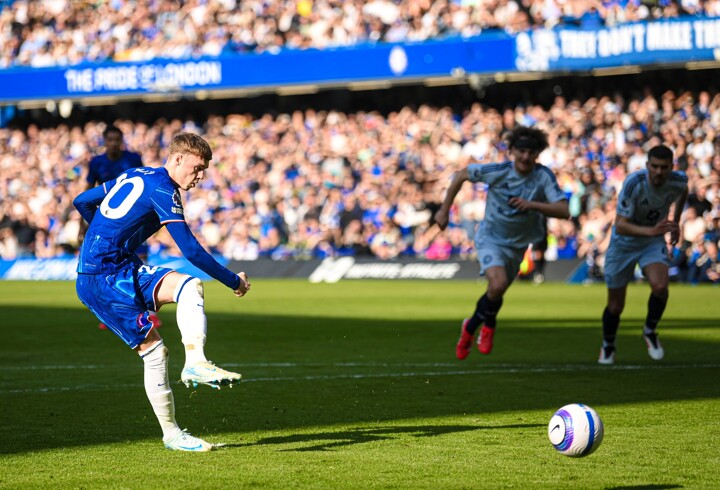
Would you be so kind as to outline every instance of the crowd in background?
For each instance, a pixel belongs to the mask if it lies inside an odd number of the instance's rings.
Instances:
[[[602,259],[615,213],[617,195],[627,174],[645,167],[648,148],[662,143],[675,150],[675,167],[688,174],[690,195],[681,219],[682,240],[674,250],[673,276],[684,280],[717,282],[720,271],[717,252],[720,229],[720,94],[707,92],[649,93],[626,101],[620,96],[571,100],[558,96],[550,107],[520,105],[500,112],[476,102],[462,113],[426,105],[383,114],[376,112],[301,111],[285,114],[211,116],[205,120],[159,120],[149,124],[124,119],[113,122],[124,132],[126,147],[141,154],[145,166],[162,166],[170,139],[179,131],[197,132],[210,142],[215,156],[207,176],[198,188],[184,194],[186,220],[207,249],[231,259],[248,260],[267,257],[279,260],[349,255],[390,259],[409,256],[433,259],[472,258],[474,226],[484,217],[485,190],[482,184],[466,185],[455,201],[449,229],[439,234],[430,219],[441,201],[452,173],[470,162],[499,162],[510,157],[502,136],[515,125],[533,125],[549,133],[550,146],[538,159],[553,171],[570,202],[571,220],[548,219],[547,259],[587,258],[593,274],[602,275]],[[0,255],[4,258],[74,254],[79,246],[80,217],[70,202],[84,187],[90,156],[102,152],[104,123],[92,121],[79,128],[60,125],[50,128],[0,129]],[[163,231],[149,241],[152,252],[173,254],[175,245]]]
[[[274,52],[281,48],[299,49],[347,46],[363,43],[417,41],[452,36],[472,36],[486,32],[502,30],[513,33],[539,27],[550,28],[560,24],[593,27],[636,21],[692,15],[720,16],[720,0],[369,0],[186,0],[177,2],[168,0],[107,0],[85,1],[55,0],[1,0],[0,10],[0,69],[19,66],[39,67],[76,64],[87,61],[142,61],[160,57],[179,59],[201,56],[220,56],[251,52]]]

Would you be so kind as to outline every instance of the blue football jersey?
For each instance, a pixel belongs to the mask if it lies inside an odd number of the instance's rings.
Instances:
[[[130,169],[117,178],[84,192],[75,198],[73,203],[83,217],[90,224],[81,248],[77,272],[90,275],[113,274],[130,266],[140,267],[142,263],[134,251],[161,227],[165,226],[187,260],[193,265],[235,291],[241,283],[238,275],[218,263],[199,243],[186,223],[179,189],[165,168],[143,168]]]
[[[134,253],[138,246],[160,229],[161,226],[174,221],[184,222],[184,213],[181,199],[178,189],[164,168],[143,168],[130,169],[118,177],[101,185],[105,195],[93,217],[84,239],[79,258],[78,272],[88,274],[111,273],[121,269],[132,263],[141,264],[140,259]]]
[[[516,172],[512,161],[493,164],[472,164],[467,167],[469,180],[473,182],[484,182],[488,185],[485,217],[477,231],[477,237],[490,242],[515,248],[522,248],[545,237],[544,214],[533,210],[521,211],[509,205],[509,200],[514,197],[519,197],[529,201],[552,203],[567,199],[565,195],[559,187],[553,173],[545,166],[537,164],[531,173],[525,176]]]
[[[88,174],[86,179],[89,186],[94,186],[110,180],[116,178],[125,171],[134,168],[144,167],[139,154],[125,150],[123,150],[119,159],[114,161],[109,159],[106,153],[93,157],[90,161]]]
[[[684,173],[676,171],[671,172],[665,184],[660,187],[653,186],[649,180],[647,169],[643,169],[630,174],[626,179],[618,196],[617,209],[617,215],[627,218],[635,225],[652,227],[662,220],[667,219],[670,206],[682,196],[687,189],[688,178]],[[643,248],[655,240],[665,241],[662,237],[627,236],[618,234],[614,225],[612,229],[611,244],[639,248]]]

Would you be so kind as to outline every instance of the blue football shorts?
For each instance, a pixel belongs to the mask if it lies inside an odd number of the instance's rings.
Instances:
[[[632,281],[634,277],[635,266],[638,264],[642,270],[648,265],[655,263],[660,263],[670,266],[670,261],[667,251],[667,247],[663,237],[659,240],[655,240],[648,244],[640,247],[624,246],[611,242],[605,255],[604,272],[606,285],[610,289],[622,288]]]
[[[497,244],[480,239],[476,239],[476,249],[477,257],[480,267],[480,274],[483,275],[491,267],[499,266],[505,269],[509,283],[511,283],[517,276],[526,251],[528,247],[518,248],[514,248],[504,245]]]
[[[147,310],[157,311],[156,296],[161,280],[175,270],[167,268],[142,265],[134,265],[111,274],[78,274],[76,284],[77,295],[84,305],[102,322],[131,348],[137,347],[148,335],[152,327],[147,317]]]

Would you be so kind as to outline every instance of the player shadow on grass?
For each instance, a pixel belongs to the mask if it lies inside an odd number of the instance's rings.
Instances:
[[[463,426],[457,425],[439,426],[405,426],[374,428],[360,428],[342,431],[319,432],[308,434],[296,434],[288,436],[271,437],[263,438],[253,443],[237,444],[231,444],[223,446],[227,448],[234,447],[298,444],[312,443],[308,446],[279,449],[280,452],[297,451],[303,452],[310,451],[327,451],[332,449],[364,443],[395,439],[396,437],[405,434],[417,438],[430,437],[463,432],[492,429],[511,429],[544,427],[542,424],[513,424],[498,426]]]

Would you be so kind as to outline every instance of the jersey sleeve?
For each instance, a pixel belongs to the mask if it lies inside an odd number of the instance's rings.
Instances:
[[[77,196],[73,201],[74,207],[78,210],[85,221],[91,223],[99,206],[108,192],[114,185],[116,181],[114,180],[110,181],[86,191]]]
[[[237,290],[240,285],[240,278],[234,273],[217,262],[200,244],[192,233],[184,220],[180,222],[174,221],[168,223],[166,227],[183,254],[188,261],[195,266],[233,290]]]
[[[164,186],[160,186],[152,192],[150,199],[153,207],[159,218],[161,225],[166,225],[173,222],[185,222],[184,213],[181,197],[177,188],[168,188]]]
[[[672,171],[669,177],[669,181],[679,190],[680,194],[685,193],[688,189],[688,179],[687,175],[683,172],[677,171]]]
[[[509,162],[494,164],[472,164],[468,165],[467,170],[469,180],[474,183],[483,182],[491,186],[495,183],[503,178],[508,168]]]
[[[542,183],[544,192],[547,202],[553,203],[568,199],[559,186],[556,177],[551,170],[546,167],[541,166],[543,178]]]
[[[635,200],[633,197],[633,192],[637,187],[637,185],[629,179],[626,179],[618,196],[617,206],[616,211],[617,215],[627,218],[632,218],[634,214],[636,205]]]

